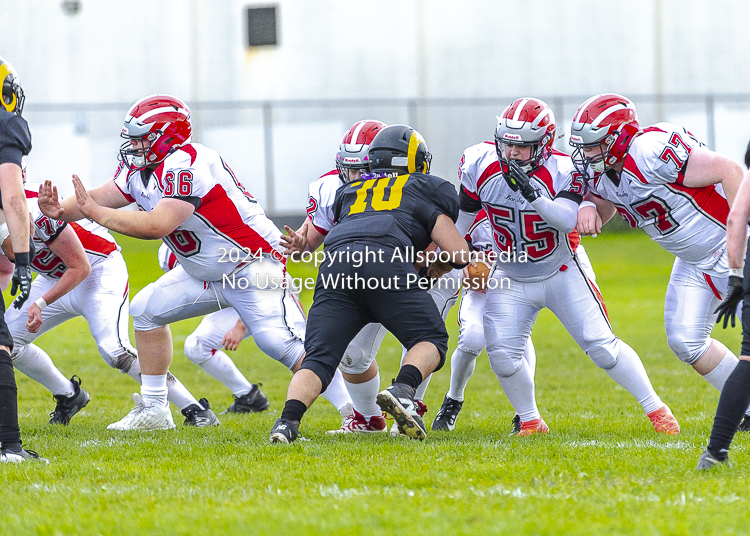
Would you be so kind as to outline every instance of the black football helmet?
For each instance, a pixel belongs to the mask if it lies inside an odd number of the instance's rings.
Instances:
[[[411,127],[404,125],[392,125],[381,130],[370,143],[368,154],[369,163],[371,172],[387,172],[392,171],[414,173],[429,173],[432,156],[421,134]]]
[[[18,76],[14,68],[0,56],[0,80],[1,92],[0,105],[7,111],[21,115],[25,99],[23,91],[20,85]]]

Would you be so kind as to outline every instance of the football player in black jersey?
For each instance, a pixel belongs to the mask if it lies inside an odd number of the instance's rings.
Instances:
[[[31,149],[31,135],[26,121],[21,117],[24,101],[24,95],[16,72],[10,64],[0,57],[0,198],[9,230],[15,258],[15,267],[12,279],[11,295],[20,292],[13,305],[18,308],[28,299],[32,279],[29,250],[29,216],[23,184],[22,159]],[[0,317],[0,462],[22,462],[28,459],[40,459],[36,453],[23,449],[21,445],[17,406],[17,388],[10,354],[13,344],[4,316],[5,304],[0,294],[0,305],[3,313]]]
[[[428,174],[431,156],[421,134],[404,124],[385,127],[376,135],[369,147],[370,174],[339,187],[334,203],[334,225],[324,242],[325,261],[320,265],[313,303],[308,316],[305,346],[306,356],[290,384],[284,409],[271,432],[270,443],[290,443],[296,439],[301,418],[320,393],[326,389],[350,341],[368,323],[379,322],[408,349],[395,383],[378,395],[378,403],[383,410],[393,415],[402,433],[419,440],[426,438],[426,429],[414,406],[414,389],[429,375],[443,366],[447,349],[448,334],[434,300],[429,296],[414,267],[414,252],[422,252],[434,241],[440,248],[443,267],[462,267],[469,263],[469,246],[454,226],[459,210],[456,188],[445,180]]]
[[[750,432],[750,422],[745,412],[750,402],[750,300],[748,296],[750,277],[750,242],[747,238],[747,228],[750,216],[750,169],[745,175],[727,219],[727,246],[729,270],[730,274],[726,295],[723,301],[715,311],[719,313],[716,322],[726,329],[731,319],[731,326],[735,328],[737,308],[741,305],[742,310],[741,321],[743,339],[738,363],[727,379],[721,392],[708,445],[699,458],[697,470],[707,470],[721,464],[728,464],[728,454],[730,446],[737,431]],[[750,143],[744,158],[746,167],[750,168]]]

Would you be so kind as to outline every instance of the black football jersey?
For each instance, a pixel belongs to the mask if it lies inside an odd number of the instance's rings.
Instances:
[[[325,247],[332,248],[343,244],[356,242],[395,249],[406,249],[414,247],[417,252],[425,249],[431,242],[430,236],[439,214],[445,214],[455,222],[459,211],[459,202],[455,187],[447,181],[435,176],[417,173],[379,178],[364,177],[360,180],[345,184],[337,190],[333,207],[334,225],[325,240]]]
[[[22,165],[22,157],[29,154],[31,147],[31,135],[26,120],[14,113],[7,112],[5,109],[0,108],[0,164],[5,163],[14,163],[21,167]]]

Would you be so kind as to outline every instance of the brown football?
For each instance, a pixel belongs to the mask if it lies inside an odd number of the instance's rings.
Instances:
[[[476,290],[485,289],[487,280],[491,270],[491,265],[479,259],[474,266],[470,264],[467,266],[468,278],[468,285],[471,290]]]

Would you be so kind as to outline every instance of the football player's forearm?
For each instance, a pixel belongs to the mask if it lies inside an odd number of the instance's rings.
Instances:
[[[747,221],[750,216],[750,172],[749,170],[738,189],[734,204],[729,213],[727,221],[727,247],[729,268],[741,268],[744,264],[746,244]]]
[[[470,249],[466,241],[456,228],[453,222],[448,216],[441,214],[438,218],[431,234],[432,240],[439,246],[442,251],[450,253],[452,263],[461,265],[466,264],[470,261]]]
[[[578,211],[578,203],[570,199],[559,197],[554,200],[547,199],[546,197],[541,196],[531,203],[534,208],[544,221],[553,227],[565,233],[570,233],[575,229],[577,221]]]
[[[7,163],[0,165],[0,185],[5,217],[9,230],[14,252],[29,252],[29,219],[27,203],[23,187],[21,170],[16,164]]]
[[[59,299],[71,291],[89,275],[90,271],[90,265],[87,270],[85,267],[68,267],[61,277],[53,287],[42,296],[42,297],[48,305]]]
[[[175,229],[166,229],[157,219],[153,217],[153,213],[128,211],[108,208],[100,206],[91,216],[94,221],[111,230],[134,238],[150,240],[161,239]]]
[[[465,236],[469,229],[473,223],[476,217],[477,213],[471,213],[460,209],[458,218],[455,225],[459,233]]]

